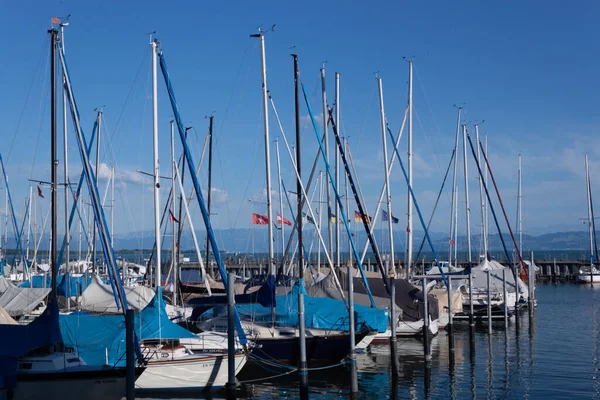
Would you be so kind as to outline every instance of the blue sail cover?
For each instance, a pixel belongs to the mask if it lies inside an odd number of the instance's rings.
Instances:
[[[48,306],[44,312],[37,318],[27,325],[0,325],[0,368],[0,389],[13,387],[16,383],[17,359],[31,351],[50,344],[62,342],[61,332],[59,328],[58,319],[59,312],[57,303],[54,299]]]
[[[305,306],[305,320],[306,328],[349,331],[349,318],[346,303],[342,300],[312,297],[307,295],[303,286],[296,282],[291,293],[276,296],[277,307],[276,312],[276,324],[282,326],[298,326],[298,291],[302,290],[305,294],[304,298]],[[363,306],[355,304],[355,323],[359,328],[362,324],[370,330],[375,330],[379,332],[385,332],[389,323],[387,310]],[[242,318],[251,319],[257,322],[271,323],[271,308],[256,304],[236,304]]]
[[[125,336],[125,321],[123,315],[95,315],[75,313],[60,316],[60,326],[65,344],[77,349],[82,359],[89,365],[98,365],[125,366],[125,353],[126,349]],[[171,321],[167,315],[164,301],[159,292],[153,299],[142,311],[135,316],[135,332],[139,340],[195,338],[195,335]]]

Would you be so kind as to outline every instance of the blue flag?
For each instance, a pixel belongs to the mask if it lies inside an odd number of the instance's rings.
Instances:
[[[384,210],[382,210],[383,214],[382,215],[382,220],[384,221],[388,221],[388,213]],[[392,214],[392,223],[399,223],[399,219],[395,217]]]

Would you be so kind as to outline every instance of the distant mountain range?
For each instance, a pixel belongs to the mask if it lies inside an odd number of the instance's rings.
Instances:
[[[230,253],[240,252],[245,253],[263,253],[268,251],[267,240],[267,228],[263,226],[258,226],[252,229],[215,230],[215,235],[221,250]],[[550,233],[537,236],[531,235],[523,235],[523,250],[547,251],[566,250],[586,251],[589,247],[589,233],[584,231]],[[154,232],[147,231],[142,233],[131,233],[115,237],[115,250],[128,250],[151,249],[154,244]],[[439,252],[447,252],[448,246],[448,233],[432,232],[430,236],[434,246]],[[318,244],[314,228],[309,224],[305,232],[305,246],[309,252],[311,244],[315,252]],[[407,234],[403,231],[397,231],[395,235],[395,252],[403,252]],[[193,250],[194,246],[191,234],[187,231],[182,235],[181,250]],[[489,235],[489,250],[498,251],[502,250],[502,244],[498,234]],[[383,243],[387,243],[387,231],[376,229],[374,234],[379,246]],[[423,232],[414,232],[414,251],[418,251],[423,239]],[[361,252],[367,237],[363,230],[355,233],[358,240],[358,247]],[[467,244],[466,236],[460,236],[456,241],[459,251],[466,250]],[[199,242],[200,248],[204,248],[206,237],[206,231],[197,231],[196,234]],[[281,253],[280,232],[275,229],[275,253]],[[473,249],[481,249],[481,239],[479,235],[473,235],[471,239]],[[342,227],[341,248],[346,252],[348,247],[347,235]],[[512,252],[513,245],[512,240],[507,233],[503,237],[509,252]],[[74,235],[71,242],[71,251],[77,251],[79,244],[78,237]],[[7,244],[8,249],[16,248],[16,241],[10,236]],[[170,248],[171,238],[166,236],[163,240],[163,248]],[[40,250],[47,250],[49,243],[44,238]],[[422,251],[429,253],[430,248],[426,241]],[[285,231],[287,237],[292,228],[288,226]],[[324,231],[325,241],[327,236]]]

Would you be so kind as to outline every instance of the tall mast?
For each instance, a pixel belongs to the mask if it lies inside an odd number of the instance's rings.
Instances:
[[[395,269],[394,256],[393,231],[392,220],[391,197],[391,193],[389,183],[389,172],[387,166],[388,154],[387,150],[386,129],[386,120],[384,106],[382,79],[378,78],[378,82],[380,106],[381,131],[382,133],[383,159],[385,184],[386,190],[387,217],[390,251],[390,263],[386,265],[386,274],[390,274],[389,268]],[[410,200],[408,204],[412,204]]]
[[[178,278],[176,254],[176,221],[174,217],[175,207],[176,188],[175,185],[175,158],[174,125],[174,121],[170,120],[171,136],[171,198],[170,211],[172,215],[171,219],[172,225],[172,238],[171,261],[173,268],[173,305],[177,306],[177,292]]]
[[[296,152],[296,166],[298,174],[297,181],[297,210],[298,232],[298,239],[299,243],[298,250],[299,282],[303,285],[304,274],[303,261],[303,239],[302,200],[301,163],[301,149],[299,97],[299,79],[298,56],[293,53],[294,65],[295,103]],[[304,298],[303,294],[304,288],[298,291],[299,340],[300,344],[300,386],[301,398],[308,398],[308,379],[305,340]]]
[[[26,259],[29,260],[29,247],[30,243],[31,225],[31,220],[32,200],[33,196],[32,192],[32,188],[30,185],[29,196],[29,202],[28,207],[29,209],[27,214],[28,216],[28,225],[26,243]]]
[[[161,260],[160,217],[159,190],[160,187],[159,176],[160,169],[158,143],[158,112],[157,77],[157,51],[158,41],[151,39],[152,63],[152,94],[153,116],[153,142],[154,164],[154,214],[155,236],[156,247],[155,258],[155,285],[158,291],[161,284]]]
[[[278,139],[275,140],[276,146],[276,154],[277,162],[278,180],[279,202],[279,210],[281,218],[280,230],[281,236],[281,247],[282,251],[281,255],[282,259],[284,254],[285,248],[285,240],[284,219],[283,196],[282,185],[282,180],[280,162],[280,157],[279,150]]]
[[[269,273],[274,276],[275,274],[275,267],[273,262],[274,258],[272,206],[271,181],[270,160],[270,144],[269,129],[268,106],[268,91],[267,86],[266,63],[264,32],[261,28],[258,35],[251,35],[254,37],[258,36],[260,38],[261,50],[262,72],[262,89],[263,105],[264,127],[265,149],[266,179],[266,197],[267,207],[268,229],[269,266]],[[301,219],[301,213],[297,217]]]
[[[64,155],[64,177],[65,181],[64,192],[65,226],[65,271],[67,274],[70,270],[69,262],[70,256],[70,239],[69,224],[67,215],[69,215],[69,189],[70,191],[68,172],[68,142],[67,119],[67,97],[65,85],[65,77],[63,72],[62,87],[62,104]],[[62,46],[62,51],[65,52],[65,42],[64,27],[69,24],[65,22],[61,22],[60,26]],[[67,300],[67,310],[70,310],[70,302]]]
[[[467,243],[468,254],[467,255],[467,260],[470,266],[472,261],[471,250],[471,238],[470,215],[469,195],[468,174],[468,168],[467,145],[467,130],[466,125],[462,125],[463,137],[463,150],[464,174],[465,190],[466,212],[466,221]]]
[[[456,246],[456,239],[453,234],[455,222],[454,220],[455,216],[456,200],[456,194],[457,186],[456,188],[457,174],[457,157],[455,157],[453,163],[453,175],[452,188],[451,211],[450,225],[449,246],[449,254],[448,259],[450,268],[452,264],[452,260],[453,246]],[[460,129],[461,115],[462,107],[458,106],[458,110],[457,125],[455,137],[455,145],[454,149],[456,154],[458,154],[459,135]]]
[[[521,153],[518,156],[518,204],[517,211],[518,217],[517,222],[517,226],[519,238],[519,248],[521,252],[523,252],[522,221],[522,177],[521,173],[522,169],[521,158]]]
[[[115,167],[113,164],[111,167],[111,239],[110,237],[111,242],[111,246],[114,250],[114,211],[115,201],[114,197],[115,179]]]
[[[96,175],[98,178],[99,170],[100,153],[101,133],[101,128],[102,110],[99,108],[97,116],[97,141],[96,154],[95,167]],[[92,271],[96,273],[96,219],[95,214],[93,218],[94,223],[91,228],[93,232],[92,247]]]
[[[328,127],[328,114],[326,92],[326,84],[325,69],[324,64],[320,70],[321,74],[322,96],[323,122],[323,129],[325,152],[325,157],[328,163],[329,159],[329,152]],[[333,231],[331,217],[332,214],[331,209],[331,184],[334,183],[330,181],[328,174],[326,177],[326,190],[327,212],[328,238],[328,250],[329,254],[333,254]]]
[[[350,203],[349,190],[348,175],[344,173],[345,181],[345,188],[346,208],[347,212],[346,214],[348,219],[350,220]],[[349,266],[353,266],[353,259],[351,241],[351,235],[348,235],[348,262]],[[343,137],[343,141],[344,151],[346,155],[348,146],[347,141],[347,137]],[[356,232],[356,223],[354,223],[355,229]]]
[[[589,173],[588,156],[586,153],[585,157],[586,179],[587,198],[588,206],[588,225],[590,249],[590,262],[591,268],[593,267],[595,258],[593,242],[593,226],[591,196],[590,180]],[[591,281],[593,284],[593,276]]]
[[[321,229],[322,225],[323,203],[323,176],[322,171],[319,171],[318,180],[319,190],[318,211],[319,215],[318,222],[318,229]],[[321,251],[321,242],[319,239],[318,243],[317,266],[318,274],[320,271],[320,267],[321,261],[320,257]]]
[[[207,210],[209,219],[211,214],[211,203],[212,181],[212,169],[213,131],[213,127],[214,117],[212,114],[209,119],[209,149],[208,172],[208,180],[207,203]],[[214,277],[214,272],[210,266],[211,266],[209,257],[210,253],[210,244],[208,234],[206,240],[206,265],[209,272],[212,277]]]
[[[336,267],[339,268],[340,266],[340,226],[339,222],[340,218],[340,210],[338,202],[335,202],[335,214],[336,222],[335,226],[336,238]],[[337,126],[340,127],[340,73],[336,72],[335,75],[335,121]],[[335,179],[336,191],[340,192],[339,191],[340,186],[339,182],[340,180],[339,167],[339,150],[337,146],[335,146]]]
[[[413,188],[413,171],[412,158],[413,154],[412,147],[412,132],[413,122],[412,117],[413,95],[412,96],[413,88],[413,62],[412,59],[409,63],[409,76],[408,99],[408,140],[407,138],[408,146],[408,155],[407,159],[408,179],[409,187]],[[407,197],[407,253],[406,278],[409,278],[412,263],[413,237],[413,222],[412,217],[413,201],[408,190]]]
[[[51,66],[50,70],[51,76],[51,185],[52,189],[51,194],[51,247],[50,245],[51,255],[52,281],[51,286],[52,289],[50,299],[57,299],[57,273],[58,275],[56,238],[57,234],[57,166],[58,162],[57,155],[57,120],[56,77],[57,73],[56,69],[57,65],[56,55],[58,38],[58,31],[54,28],[50,29],[51,39],[50,43],[51,47]]]
[[[481,218],[482,223],[481,228],[481,233],[483,245],[483,250],[484,258],[487,259],[487,252],[488,246],[487,246],[486,223],[486,200],[483,189],[483,182],[482,177],[478,173],[479,188],[480,196]],[[480,166],[481,164],[480,149],[477,145],[477,161]],[[479,143],[479,139],[478,124],[475,124],[476,142]]]
[[[486,199],[485,214],[485,222],[484,226],[485,230],[486,254],[487,258],[487,252],[489,249],[489,210],[491,206]],[[486,188],[488,185],[488,168],[487,163],[484,163],[484,180]],[[485,153],[488,154],[488,137],[486,133],[485,138]]]

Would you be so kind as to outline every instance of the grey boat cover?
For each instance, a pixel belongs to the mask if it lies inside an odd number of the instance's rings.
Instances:
[[[83,293],[79,301],[79,305],[82,310],[103,314],[114,314],[121,313],[116,304],[111,285],[102,283],[99,277],[94,275],[90,284]],[[153,298],[155,293],[153,290],[144,286],[135,286],[133,287],[124,287],[124,289],[129,307],[138,313],[147,306]]]
[[[406,280],[397,278],[395,281],[395,303],[402,311],[402,319],[405,321],[417,321],[423,319],[423,306],[422,308],[423,295],[420,288],[415,286]],[[385,288],[382,278],[380,277],[367,277],[367,281],[371,290],[373,297],[377,297],[385,299],[389,302],[389,296]],[[439,318],[438,300],[434,297],[428,294],[428,307],[431,320],[435,320]],[[354,290],[356,294],[362,294],[368,297],[367,291],[360,276],[355,276],[353,279]],[[347,276],[344,271],[340,271],[339,275],[340,283],[344,289]]]
[[[44,303],[45,298],[46,298],[52,289],[46,288],[23,288],[17,287],[3,277],[0,281],[0,305],[11,317],[18,317],[31,312],[41,304]]]
[[[330,298],[339,300],[343,299],[333,277],[331,271],[329,274],[313,285],[307,286],[306,287],[307,294],[313,297],[324,298]],[[354,293],[354,302],[357,304],[370,307],[371,305],[368,294],[358,293]],[[389,297],[386,298],[373,296],[375,304],[377,308],[386,309],[390,309],[390,302]],[[398,318],[402,318],[402,309],[396,306],[396,314]],[[348,299],[348,292],[345,287],[343,290],[345,299]]]
[[[8,313],[4,308],[0,307],[0,325],[13,325],[18,324]]]

